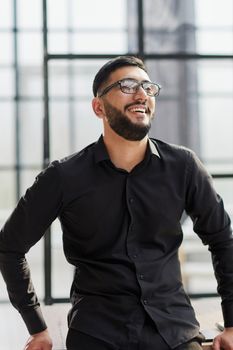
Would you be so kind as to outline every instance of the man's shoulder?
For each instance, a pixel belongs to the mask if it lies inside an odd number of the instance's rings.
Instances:
[[[167,142],[161,140],[156,138],[150,138],[151,141],[155,144],[158,151],[160,155],[166,157],[166,155],[172,155],[175,157],[186,157],[188,154],[189,156],[192,155],[194,153],[191,149],[185,146]]]
[[[96,144],[96,142],[93,142],[82,149],[76,152],[69,155],[58,160],[55,160],[53,163],[61,168],[64,168],[79,164],[79,163],[82,164],[86,161],[91,161],[93,156],[94,149]]]

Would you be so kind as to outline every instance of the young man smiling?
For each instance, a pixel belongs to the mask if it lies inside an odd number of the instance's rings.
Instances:
[[[229,216],[225,212],[221,198],[215,192],[210,177],[194,153],[186,148],[168,144],[148,137],[160,88],[159,84],[151,82],[143,62],[137,58],[122,56],[108,62],[98,71],[93,84],[94,97],[92,104],[94,112],[103,121],[103,134],[97,142],[88,146],[80,152],[62,160],[54,162],[40,174],[21,200],[2,230],[0,238],[0,264],[12,302],[21,314],[31,335],[24,349],[31,350],[50,350],[53,346],[30,279],[28,266],[24,255],[42,236],[46,229],[57,216],[60,220],[63,232],[64,251],[68,261],[75,266],[75,275],[71,290],[72,308],[68,316],[69,328],[67,343],[67,350],[170,350],[199,350],[203,339],[192,307],[182,285],[178,252],[182,239],[180,220],[184,209],[194,221],[194,230],[209,247],[213,257],[213,263],[218,282],[218,290],[222,298],[222,308],[226,328],[214,341],[213,350],[233,350],[233,242]]]

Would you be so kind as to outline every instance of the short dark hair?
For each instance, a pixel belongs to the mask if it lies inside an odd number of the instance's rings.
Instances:
[[[96,97],[99,89],[103,82],[107,81],[111,73],[119,68],[126,66],[136,66],[147,72],[147,70],[144,63],[140,58],[133,56],[119,56],[113,59],[112,59],[102,66],[95,76],[92,87],[94,96]]]

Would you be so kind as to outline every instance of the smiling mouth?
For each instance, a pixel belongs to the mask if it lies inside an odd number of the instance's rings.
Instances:
[[[144,114],[148,113],[148,109],[144,106],[131,106],[133,107],[129,107],[128,110],[130,112],[142,114]]]

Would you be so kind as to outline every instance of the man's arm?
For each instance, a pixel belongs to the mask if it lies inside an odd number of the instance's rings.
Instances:
[[[190,180],[187,189],[187,211],[194,223],[194,230],[199,236],[204,244],[208,246],[211,253],[214,270],[218,285],[218,291],[222,300],[222,308],[225,330],[214,339],[213,350],[233,350],[233,238],[230,219],[224,208],[222,198],[218,195],[213,187],[212,180],[210,176],[195,155],[191,153]]]
[[[40,307],[31,279],[30,272],[25,256],[28,251],[43,235],[47,228],[58,215],[62,206],[62,195],[60,178],[56,167],[52,164],[36,178],[35,182],[26,192],[25,196],[21,198],[17,206],[5,224],[0,233],[0,269],[7,286],[8,293],[12,304],[20,313],[31,335],[45,331],[46,325],[42,315]]]

